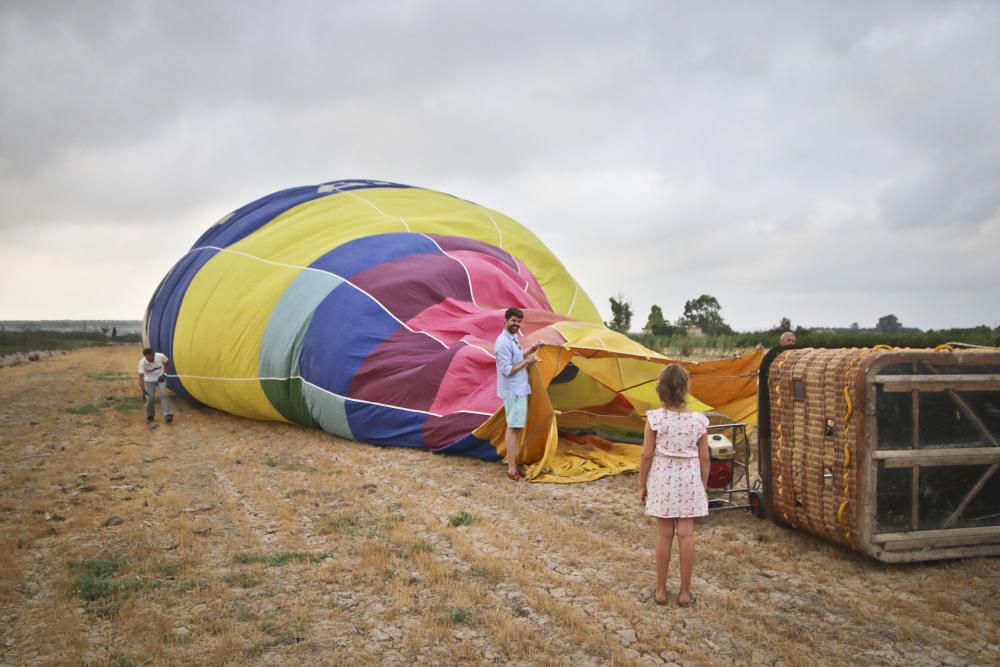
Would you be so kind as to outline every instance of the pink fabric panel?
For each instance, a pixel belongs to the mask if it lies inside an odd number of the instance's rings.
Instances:
[[[473,410],[492,414],[500,407],[501,401],[496,395],[496,368],[494,359],[482,350],[463,345],[454,356],[439,385],[438,393],[430,408],[431,412],[438,414],[447,414],[460,410]]]
[[[425,309],[405,323],[414,330],[427,332],[449,345],[464,340],[487,346],[491,351],[493,345],[503,326],[503,311],[485,311],[468,302],[446,298],[441,302]]]
[[[399,319],[405,321],[427,307],[437,303],[444,298],[469,299],[469,279],[465,271],[455,260],[439,254],[424,254],[400,258],[367,269],[352,276],[351,282],[370,294]]]
[[[469,238],[434,234],[427,235],[442,249],[450,254],[454,251],[465,251],[476,252],[493,256],[503,263],[515,268],[518,264],[517,260],[508,252],[490,244]]]
[[[450,345],[462,340],[485,347],[491,351],[496,339],[503,327],[503,315],[506,308],[489,311],[481,310],[470,303],[449,298],[426,309],[405,323],[415,331],[424,331]],[[535,342],[557,345],[565,343],[565,336],[548,326],[570,318],[548,311],[525,309],[525,318],[522,328],[522,344],[525,348]]]
[[[535,279],[523,264],[519,263],[520,273],[505,263],[493,256],[478,252],[463,250],[453,250],[448,252],[449,256],[462,262],[468,269],[476,302],[484,308],[500,308],[505,309],[513,306],[532,309],[551,310],[551,307]]]

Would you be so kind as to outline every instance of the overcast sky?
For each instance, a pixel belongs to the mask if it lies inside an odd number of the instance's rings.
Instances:
[[[772,327],[784,316],[803,326],[870,325],[891,312],[907,327],[1000,325],[1000,6],[998,2],[479,2],[457,1],[315,2],[62,2],[5,0],[0,15],[0,319],[140,319],[158,282],[207,227],[235,208],[278,189],[345,178],[382,179],[437,189],[500,210],[530,228],[552,249],[609,319],[608,298],[620,292],[631,301],[639,329],[655,302],[671,321],[681,315],[684,302],[706,292],[719,298],[724,319],[740,330]]]

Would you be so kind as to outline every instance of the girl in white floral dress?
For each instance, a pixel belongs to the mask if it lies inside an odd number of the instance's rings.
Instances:
[[[684,367],[671,363],[660,375],[656,391],[664,404],[663,408],[648,411],[640,470],[641,500],[645,505],[645,513],[657,519],[656,555],[656,587],[653,598],[657,604],[666,604],[668,596],[666,585],[674,534],[679,538],[680,588],[677,599],[679,606],[686,607],[694,603],[696,596],[689,591],[695,555],[694,517],[708,515],[707,484],[710,464],[707,437],[708,420],[703,414],[690,410],[686,404],[689,377]]]

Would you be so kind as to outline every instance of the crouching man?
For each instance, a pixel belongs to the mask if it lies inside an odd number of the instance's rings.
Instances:
[[[147,422],[150,428],[156,428],[155,417],[155,398],[158,390],[165,421],[168,425],[173,421],[173,412],[171,402],[166,391],[166,374],[170,366],[170,361],[164,354],[156,352],[151,348],[145,348],[138,367],[138,380],[146,402],[146,412]]]

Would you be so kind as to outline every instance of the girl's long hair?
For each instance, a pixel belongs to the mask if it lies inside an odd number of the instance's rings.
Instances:
[[[689,380],[689,374],[680,364],[670,364],[661,372],[656,389],[658,395],[665,406],[682,406],[686,404],[686,396],[688,392]]]

